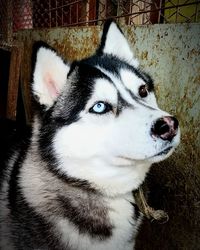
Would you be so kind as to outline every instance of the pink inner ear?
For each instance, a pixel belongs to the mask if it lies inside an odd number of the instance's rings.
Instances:
[[[48,91],[51,97],[54,99],[59,95],[59,91],[57,87],[56,88],[56,83],[54,79],[52,77],[50,73],[46,73],[46,75],[44,77],[44,81],[46,85]]]

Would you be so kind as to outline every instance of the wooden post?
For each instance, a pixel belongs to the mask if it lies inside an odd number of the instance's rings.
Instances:
[[[8,88],[7,99],[7,103],[6,116],[7,118],[12,120],[16,120],[17,102],[19,86],[20,72],[21,63],[22,55],[22,48],[20,45],[16,44],[17,45],[13,45],[11,51],[11,56],[9,74]]]

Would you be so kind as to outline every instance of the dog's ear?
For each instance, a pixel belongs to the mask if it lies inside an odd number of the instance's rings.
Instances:
[[[35,59],[33,75],[33,79],[32,86],[33,93],[36,97],[39,103],[47,108],[51,107],[58,96],[61,92],[63,87],[66,82],[68,73],[70,68],[55,51],[47,45],[39,42],[34,45],[33,51]]]
[[[111,54],[121,59],[126,61],[136,67],[138,67],[139,64],[136,58],[135,59],[133,53],[131,50],[127,40],[124,35],[122,31],[116,23],[111,19],[104,24],[103,32],[99,49],[97,50],[97,54],[102,54],[104,53]]]

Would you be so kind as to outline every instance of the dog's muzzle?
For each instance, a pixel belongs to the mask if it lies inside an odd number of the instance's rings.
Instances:
[[[156,120],[151,129],[151,133],[152,137],[157,137],[163,139],[161,140],[170,141],[170,143],[177,134],[178,130],[178,128],[179,124],[177,119],[175,117],[169,116],[165,116],[161,118],[160,118],[157,120]]]

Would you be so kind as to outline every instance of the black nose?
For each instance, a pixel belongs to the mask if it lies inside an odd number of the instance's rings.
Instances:
[[[178,129],[178,120],[174,117],[169,116],[165,116],[157,120],[156,121],[153,126],[151,130],[152,134],[152,136],[160,137],[163,141],[164,140],[172,141],[172,140],[177,133]]]

